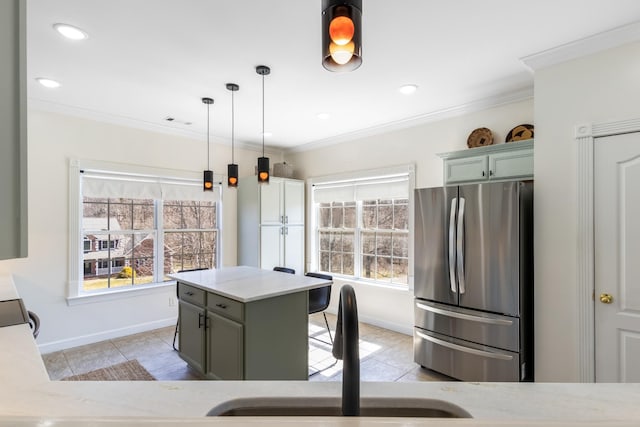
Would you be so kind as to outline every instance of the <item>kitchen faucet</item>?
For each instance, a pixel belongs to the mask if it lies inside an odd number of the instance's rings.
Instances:
[[[343,416],[359,416],[360,412],[360,375],[359,352],[359,336],[357,306],[356,301],[355,292],[352,286],[346,285],[341,288],[340,294],[335,338],[333,344],[332,353],[335,358],[343,360],[342,389],[342,408]]]

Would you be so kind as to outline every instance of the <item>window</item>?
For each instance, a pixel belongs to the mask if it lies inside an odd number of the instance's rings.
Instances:
[[[354,267],[355,253],[355,239],[357,226],[356,215],[356,202],[333,202],[331,203],[321,203],[318,208],[318,219],[319,261],[320,270],[328,272],[353,276],[355,272]]]
[[[396,199],[394,200],[366,200],[362,202],[361,254],[362,258],[361,277],[401,284],[408,284],[408,199]]]
[[[99,242],[97,250],[85,252],[83,256],[83,263],[96,261],[98,265],[88,273],[86,267],[83,279],[83,290],[87,291],[131,285],[153,283],[155,279],[154,270],[154,260],[157,256],[154,243],[157,238],[155,211],[156,201],[148,199],[106,198],[83,197],[82,233],[84,241],[95,239]]]
[[[211,268],[215,265],[216,241],[216,208],[213,202],[182,201],[176,200],[163,202],[163,215],[165,227],[164,234],[164,243],[173,250],[170,255],[172,262],[165,262],[165,274],[181,270],[200,268]]]
[[[114,165],[115,171],[106,171],[107,168],[81,168],[79,163],[72,162],[71,175],[77,174],[78,198],[70,201],[71,212],[78,211],[77,219],[72,215],[69,222],[72,231],[77,230],[77,237],[72,237],[70,251],[73,258],[70,279],[69,297],[80,296],[98,291],[116,291],[171,281],[166,275],[185,269],[215,267],[217,263],[220,187],[216,185],[216,191],[204,193],[201,188],[200,177],[188,178],[172,176],[176,171],[168,171],[166,175],[159,175],[159,171],[149,174],[123,172],[120,165]]]
[[[383,283],[405,286],[409,285],[409,197],[412,168],[408,168],[410,172],[403,171],[396,173],[365,176],[345,180],[326,178],[321,181],[313,180],[313,199],[315,215],[314,221],[316,229],[315,241],[311,243],[317,258],[311,263],[318,270],[336,275],[341,275]]]

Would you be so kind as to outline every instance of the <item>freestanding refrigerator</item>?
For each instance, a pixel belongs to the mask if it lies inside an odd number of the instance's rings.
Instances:
[[[534,381],[533,340],[533,181],[512,181],[507,182],[415,189],[415,237],[414,290],[415,296],[414,361],[425,367],[464,381]]]

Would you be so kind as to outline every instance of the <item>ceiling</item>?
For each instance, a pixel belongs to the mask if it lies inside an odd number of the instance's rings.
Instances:
[[[255,73],[255,65],[269,65],[272,73],[265,77],[265,131],[273,134],[264,141],[267,146],[298,150],[386,129],[418,123],[441,113],[490,99],[532,97],[533,76],[521,58],[640,20],[640,1],[632,0],[363,0],[363,66],[351,73],[331,73],[321,66],[321,0],[28,0],[28,93],[30,106],[136,127],[206,139],[206,107],[200,100],[206,96],[216,100],[211,109],[211,130],[214,141],[229,142],[231,133],[231,93],[224,87],[227,82],[237,83],[241,89],[235,93],[235,141],[244,145],[262,144],[262,77]],[[83,29],[90,37],[83,41],[68,41],[52,29],[54,23],[68,23]],[[56,89],[43,88],[34,79],[38,77],[53,78],[62,84]],[[418,84],[418,91],[408,96],[397,91],[403,84]],[[318,113],[329,113],[329,119],[318,119]]]

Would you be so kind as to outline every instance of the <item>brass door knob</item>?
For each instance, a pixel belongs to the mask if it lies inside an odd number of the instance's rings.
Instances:
[[[605,293],[602,293],[600,296],[600,301],[605,304],[611,304],[613,301],[613,296],[609,294]]]

